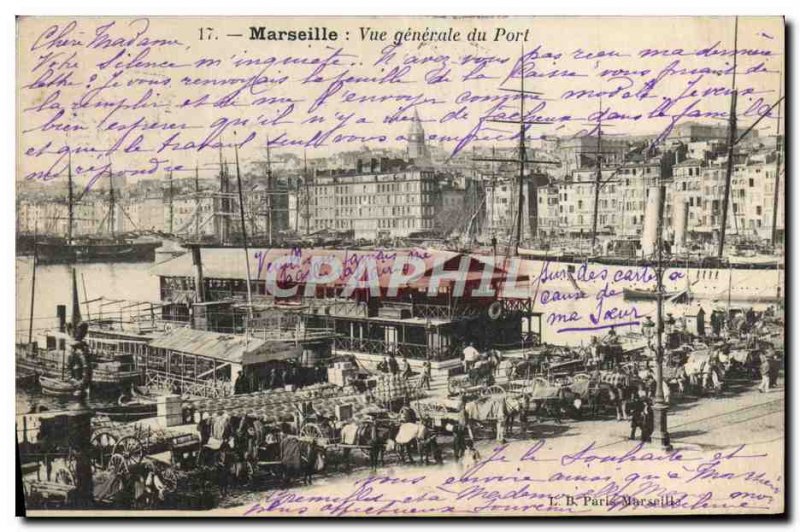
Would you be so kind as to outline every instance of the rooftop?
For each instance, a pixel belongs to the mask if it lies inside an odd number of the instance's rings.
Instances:
[[[225,334],[185,328],[180,328],[150,342],[150,347],[170,350],[192,355],[196,355],[240,364],[246,356],[250,356],[267,351],[270,347],[265,340],[237,335]]]

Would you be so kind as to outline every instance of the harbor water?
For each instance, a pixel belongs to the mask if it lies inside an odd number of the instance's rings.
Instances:
[[[76,266],[79,298],[82,302],[89,301],[102,297],[107,301],[124,300],[131,302],[158,302],[158,278],[150,274],[152,263],[98,263],[94,264],[80,264]],[[66,265],[37,265],[33,322],[34,332],[57,329],[58,324],[56,305],[66,305],[69,319],[72,294],[71,268]],[[24,343],[28,341],[30,318],[32,263],[32,257],[16,257],[16,341]],[[21,389],[16,390],[16,412],[28,412],[35,405],[44,406],[51,410],[62,409],[70,400]],[[86,304],[81,305],[82,318],[97,319],[101,310],[108,317],[122,305],[109,305],[101,307],[102,302],[97,301],[90,304],[88,317]],[[89,401],[96,405],[106,405],[106,400]]]
[[[533,311],[541,314],[540,320],[531,326],[540,333],[542,341],[551,344],[577,347],[588,344],[595,335],[604,336],[613,327],[618,335],[641,332],[641,323],[648,318],[656,320],[656,302],[651,299],[628,301],[623,296],[623,287],[633,287],[653,290],[655,286],[653,274],[643,282],[614,281],[639,272],[629,269],[592,265],[563,276],[559,272],[563,265],[548,264],[546,268],[541,261],[524,261],[522,271],[527,274],[531,284],[526,288],[533,303]],[[82,317],[92,319],[102,317],[117,318],[131,311],[119,309],[134,302],[159,303],[159,281],[152,271],[153,263],[98,263],[76,265],[79,300],[93,303],[81,305]],[[665,291],[675,291],[691,287],[694,299],[689,305],[665,301],[664,314],[671,313],[677,318],[702,307],[706,314],[706,327],[712,309],[726,306],[725,290],[730,286],[736,300],[737,291],[776,294],[782,282],[776,270],[739,272],[729,281],[727,269],[707,273],[702,271],[668,272],[665,276]],[[71,268],[65,265],[37,266],[34,317],[34,332],[57,328],[56,305],[66,305],[69,315],[72,295]],[[17,257],[16,329],[18,342],[28,342],[32,264],[31,257]],[[28,404],[32,398],[20,391],[17,398]],[[34,398],[51,404],[52,398]],[[759,283],[758,292],[748,286]],[[545,281],[537,282],[539,276],[545,277]]]

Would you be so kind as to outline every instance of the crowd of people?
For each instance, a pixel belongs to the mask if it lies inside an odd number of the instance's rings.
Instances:
[[[268,368],[257,368],[246,367],[238,372],[234,385],[234,394],[241,394],[285,388],[287,385],[299,388],[327,380],[327,368],[322,363],[312,367],[304,367],[295,363],[289,362],[282,364],[275,364]]]
[[[401,361],[398,361],[394,353],[390,353],[377,366],[378,371],[408,380],[415,374],[406,356],[402,356]],[[429,390],[431,389],[431,362],[427,359],[423,361],[420,373],[420,387]]]

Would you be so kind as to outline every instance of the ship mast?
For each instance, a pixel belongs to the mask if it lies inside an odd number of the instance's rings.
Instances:
[[[196,163],[195,172],[195,234],[195,238],[198,243],[200,239],[199,235],[200,231],[200,214],[201,210],[200,205],[200,196],[199,173],[199,168],[198,163]]]
[[[736,75],[738,48],[738,16],[735,20],[734,49],[731,100],[729,122],[726,172],[725,179],[726,177],[721,216],[720,239],[719,237],[717,258],[722,260],[724,249],[731,183],[734,164],[734,149],[737,141],[736,137],[737,133],[736,108],[737,99],[736,82]]]
[[[518,196],[516,228],[516,234],[514,242],[515,255],[519,255],[519,248],[522,237],[522,224],[524,201],[524,193],[523,189],[525,164],[526,160],[526,152],[525,137],[527,126],[525,125],[524,100],[524,80],[525,76],[524,65],[524,49],[523,47],[521,58],[520,81],[520,100],[519,141],[518,169],[519,173],[518,180]]]
[[[238,145],[234,140],[236,174],[238,190],[240,218],[242,235],[246,266],[247,292],[247,298],[248,316],[251,320],[253,316],[252,304],[251,281],[249,253],[248,246],[248,241],[244,208],[243,194],[238,152]]]
[[[777,241],[777,213],[779,202],[779,187],[780,179],[781,157],[782,142],[781,137],[781,123],[780,108],[778,105],[776,121],[777,126],[776,141],[776,158],[775,179],[773,199],[772,224],[771,245],[774,254]],[[782,97],[782,73],[779,79],[779,85],[778,102]]]
[[[32,267],[32,279],[30,299],[29,327],[28,336],[28,344],[30,349],[32,349],[33,343],[33,331],[34,313],[35,299],[36,275],[38,256],[37,242],[38,234],[38,215],[34,222],[33,252]]]
[[[113,172],[111,168],[111,164],[109,164],[109,227],[109,231],[112,237],[116,236],[115,235],[115,207],[116,203],[115,194],[113,183]]]
[[[226,165],[226,161],[224,161],[222,151],[222,143],[220,143],[219,150],[219,164],[220,168],[219,179],[219,211],[217,215],[218,224],[218,236],[220,243],[224,245],[227,243],[229,235],[229,200],[228,196],[229,190],[229,186]]]
[[[67,245],[71,245],[73,242],[74,208],[73,181],[72,177],[71,160],[71,151],[68,155],[68,210],[67,233]]]
[[[543,93],[526,90],[524,86],[525,74],[525,54],[523,46],[519,62],[520,89],[513,89],[500,87],[499,90],[518,93],[520,101],[520,115],[518,120],[489,119],[490,122],[509,123],[519,125],[519,138],[517,159],[481,158],[473,159],[476,161],[517,163],[518,167],[518,182],[516,222],[513,237],[507,249],[507,256],[511,254],[512,248],[515,255],[519,255],[519,249],[522,238],[522,223],[524,204],[524,177],[526,164],[557,164],[551,161],[527,159],[526,138],[526,132],[531,125],[538,124],[548,125],[552,122],[531,120],[526,120],[524,102],[526,95],[539,96]],[[535,196],[536,192],[535,182],[530,181],[530,203],[532,211],[530,216],[535,225],[537,204]],[[536,236],[536,225],[532,229],[532,237]]]
[[[168,202],[169,228],[169,234],[174,236],[174,201],[173,174],[171,170],[168,175],[168,196],[169,204]]]
[[[592,230],[591,250],[593,254],[596,246],[600,190],[601,186],[602,170],[602,157],[601,153],[602,131],[602,99],[600,99],[600,113],[598,117],[597,145],[595,158],[596,164],[596,169],[594,193],[593,223]]]
[[[305,234],[308,235],[310,234],[310,197],[307,164],[306,152],[304,149],[304,178],[305,200]]]
[[[266,147],[267,163],[267,204],[266,223],[266,227],[268,234],[268,242],[269,246],[272,246],[273,240],[273,220],[272,189],[272,176],[270,150],[269,139],[267,139]]]

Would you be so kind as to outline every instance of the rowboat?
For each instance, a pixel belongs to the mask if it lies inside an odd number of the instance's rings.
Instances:
[[[157,404],[154,402],[143,402],[133,401],[122,405],[114,405],[99,407],[95,410],[95,415],[98,416],[108,417],[111,421],[125,422],[136,421],[147,418],[157,416]]]
[[[39,383],[43,393],[50,395],[63,397],[80,395],[81,391],[81,385],[71,382],[69,382],[43,376],[39,376]]]
[[[656,290],[647,290],[624,287],[623,290],[623,295],[625,300],[656,300],[658,296]],[[668,299],[679,294],[679,292],[664,292],[663,295],[664,299]]]

